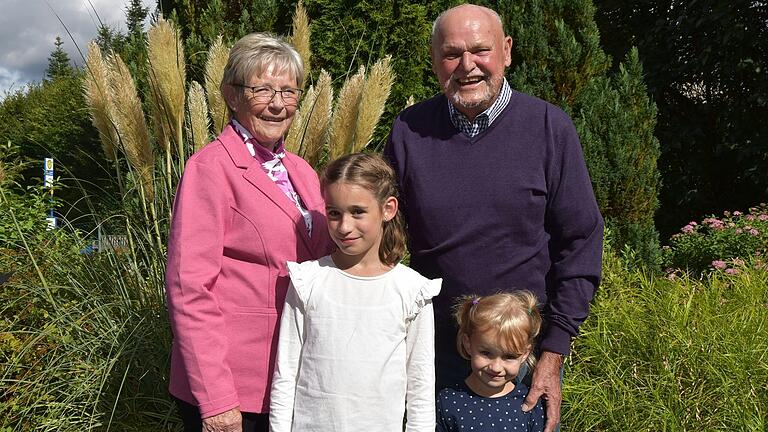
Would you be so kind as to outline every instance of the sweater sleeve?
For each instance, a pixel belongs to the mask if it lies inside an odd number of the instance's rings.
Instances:
[[[552,122],[560,125],[553,135],[553,147],[547,166],[548,198],[545,220],[545,229],[550,235],[549,252],[552,265],[549,276],[548,301],[545,310],[548,324],[542,335],[541,346],[543,350],[568,355],[570,348],[570,339],[578,334],[578,328],[588,315],[590,302],[600,281],[602,253],[603,221],[598,208],[576,130],[569,118],[564,113],[562,118]]]
[[[296,383],[300,366],[300,358],[304,337],[304,314],[300,299],[293,281],[289,287],[281,319],[276,363],[270,399],[270,431],[275,432],[290,432],[292,428]]]
[[[203,418],[216,415],[238,406],[239,402],[232,374],[226,359],[228,348],[225,319],[214,294],[221,267],[227,221],[228,197],[219,172],[200,162],[191,159],[187,164],[176,195],[168,245],[168,259],[166,273],[166,291],[169,315],[174,337],[174,341],[182,358],[190,388]]]
[[[405,432],[412,432],[422,431],[434,432],[436,416],[435,405],[434,336],[434,317],[431,299],[427,301],[414,319],[410,321],[407,328],[406,343],[407,354],[406,361],[407,384],[406,403],[407,418]]]

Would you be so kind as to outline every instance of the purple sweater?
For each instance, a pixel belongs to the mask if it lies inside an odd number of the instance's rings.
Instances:
[[[434,299],[438,366],[443,355],[456,355],[455,330],[449,310],[457,296],[473,293],[484,295],[511,289],[527,289],[535,293],[543,308],[545,324],[540,341],[540,349],[568,355],[571,338],[577,335],[579,326],[587,317],[590,303],[600,279],[603,223],[594,195],[577,134],[569,117],[560,109],[539,99],[514,91],[508,106],[487,130],[472,138],[458,132],[450,121],[446,97],[440,95],[405,109],[395,121],[385,152],[398,174],[401,191],[401,206],[408,225],[412,267],[428,278],[444,277],[442,292]]]

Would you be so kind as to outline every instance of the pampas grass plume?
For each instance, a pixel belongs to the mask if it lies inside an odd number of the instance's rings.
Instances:
[[[303,146],[304,151],[302,157],[313,166],[317,166],[322,156],[323,149],[327,139],[328,129],[332,109],[333,95],[333,89],[331,83],[331,77],[325,70],[321,70],[317,83],[315,104],[309,113]]]
[[[120,136],[127,160],[137,173],[139,181],[149,202],[153,201],[154,197],[153,179],[154,161],[145,119],[134,81],[126,65],[118,55],[113,54],[110,58],[109,77],[114,103],[114,118],[116,126],[120,132]]]
[[[185,100],[185,83],[186,79],[184,53],[178,31],[172,23],[161,18],[147,33],[148,45],[149,80],[153,107],[160,110],[154,114],[161,115],[160,122],[167,136],[164,138],[174,140],[181,151]]]
[[[310,59],[311,55],[310,40],[310,29],[308,16],[302,0],[299,0],[296,6],[292,23],[292,36],[287,40],[294,46],[301,57],[304,64],[304,82],[309,74],[311,66]],[[305,82],[299,83],[303,89]]]
[[[331,122],[329,133],[329,158],[332,160],[350,152],[353,144],[354,136],[358,114],[362,90],[364,82],[365,70],[364,66],[360,66],[358,72],[354,75],[346,80],[341,89],[337,99]]]
[[[295,113],[294,118],[285,139],[285,149],[301,156],[303,152],[304,139],[309,115],[313,110],[317,97],[317,93],[314,86],[310,86],[305,94],[301,103],[298,109]]]
[[[83,84],[86,98],[93,125],[97,129],[105,156],[109,160],[116,160],[118,137],[113,121],[113,109],[108,79],[108,68],[103,58],[100,48],[95,42],[90,42],[88,50],[88,55],[86,61],[86,72]]]
[[[228,120],[228,113],[224,99],[219,88],[223,77],[224,71],[229,55],[230,49],[223,44],[222,38],[220,35],[210,47],[208,53],[208,58],[205,69],[205,87],[208,100],[208,104],[213,122],[215,134],[219,134],[223,129]]]
[[[208,141],[208,134],[209,126],[208,111],[205,94],[203,88],[198,82],[192,81],[189,88],[187,97],[189,122],[188,135],[189,139],[193,144],[194,152],[203,147]]]
[[[374,130],[384,110],[386,101],[389,95],[394,79],[394,75],[391,64],[391,55],[377,61],[371,69],[370,73],[364,84],[360,104],[356,127],[354,144],[351,152],[359,152],[368,144],[371,139]]]

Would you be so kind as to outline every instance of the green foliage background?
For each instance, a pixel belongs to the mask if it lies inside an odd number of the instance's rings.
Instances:
[[[693,26],[683,30],[663,21],[641,39],[636,29],[676,2],[655,2],[650,14],[637,18],[643,4],[600,1],[599,16],[591,0],[509,0],[479,2],[499,11],[514,42],[513,63],[506,76],[514,88],[548,100],[570,113],[579,132],[598,201],[610,225],[604,268],[605,280],[574,349],[564,390],[564,430],[765,430],[766,424],[768,346],[753,337],[766,327],[768,299],[765,266],[756,250],[711,235],[674,243],[666,256],[682,257],[672,265],[709,260],[695,253],[733,245],[746,263],[737,276],[704,269],[700,279],[651,271],[660,263],[658,234],[653,224],[661,180],[656,166],[661,148],[655,134],[658,106],[648,97],[643,70],[661,78],[666,67],[688,80],[649,82],[655,99],[677,93],[659,103],[663,150],[678,162],[664,162],[665,181],[676,194],[700,181],[713,186],[719,156],[730,166],[747,167],[739,179],[762,185],[759,175],[764,159],[760,113],[764,103],[764,38],[752,46],[743,30],[720,34],[714,28],[719,19],[755,11],[739,1],[732,12],[709,0],[701,2],[710,15],[679,21]],[[48,79],[10,95],[0,104],[0,233],[0,273],[10,270],[13,277],[0,288],[0,430],[179,430],[179,422],[166,391],[170,341],[163,289],[165,219],[150,221],[141,206],[130,172],[125,176],[126,195],[119,194],[87,114],[81,89],[83,72],[63,67],[67,61],[54,49]],[[324,67],[339,86],[349,72],[391,53],[397,78],[387,107],[370,149],[381,148],[393,119],[411,95],[418,101],[439,92],[429,61],[430,26],[438,12],[459,2],[306,0],[312,29],[313,79]],[[182,27],[190,79],[201,80],[208,45],[221,33],[229,44],[252,30],[288,34],[295,1],[257,0],[159,0],[159,8]],[[729,89],[750,82],[751,95],[711,94],[706,106],[680,99],[679,85],[717,75],[671,61],[696,48],[702,64],[717,65],[716,39],[743,45],[731,51],[750,54],[713,71],[730,73],[739,79],[715,83]],[[146,92],[146,38],[141,25],[149,13],[133,0],[126,7],[130,30],[125,35],[101,26],[98,43],[125,57],[141,92]],[[57,190],[57,207],[71,224],[53,232],[43,230],[40,216],[49,206],[49,196],[39,186],[39,168],[29,168],[24,155],[36,161],[51,154],[68,169]],[[129,246],[92,255],[79,252],[90,241],[77,222],[87,220],[126,234]],[[725,128],[727,139],[692,121],[697,115]],[[707,143],[691,160],[710,171],[683,166],[692,144]],[[748,165],[737,165],[729,151],[744,149]],[[645,41],[661,41],[669,33],[670,53]],[[761,196],[758,188],[738,191],[744,200]],[[675,134],[671,127],[683,117],[692,123]],[[173,197],[162,195],[157,199],[169,207]],[[664,120],[670,107],[675,107],[673,121]],[[685,197],[703,196],[697,188]],[[635,26],[623,27],[625,17]]]
[[[619,59],[631,46],[637,46],[646,74],[645,81],[659,108],[657,134],[663,151],[658,165],[665,182],[661,191],[661,208],[656,217],[658,228],[668,237],[689,221],[725,210],[744,210],[768,199],[768,126],[768,114],[768,6],[764,1],[740,0],[725,2],[714,0],[685,1],[673,0],[595,0],[598,10],[597,20],[602,33],[601,42],[607,52]]]

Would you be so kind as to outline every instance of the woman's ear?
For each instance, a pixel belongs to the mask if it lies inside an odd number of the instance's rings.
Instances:
[[[389,221],[394,218],[397,213],[398,207],[398,202],[396,197],[390,195],[385,201],[383,205],[383,216],[385,221]]]
[[[224,85],[222,92],[225,102],[233,114],[237,112],[237,108],[239,104],[240,93],[236,90],[234,86],[230,85]]]

